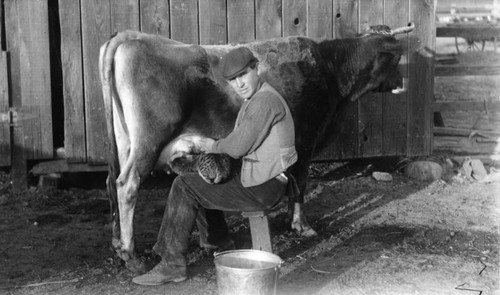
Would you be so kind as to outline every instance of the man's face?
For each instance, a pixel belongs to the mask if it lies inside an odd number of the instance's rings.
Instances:
[[[249,67],[243,72],[238,76],[230,80],[229,79],[229,83],[236,92],[244,99],[249,99],[257,90],[259,79],[257,73],[257,66],[253,69]]]

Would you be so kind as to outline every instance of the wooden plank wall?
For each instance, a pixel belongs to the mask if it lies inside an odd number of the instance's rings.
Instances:
[[[9,111],[9,96],[8,87],[7,54],[5,51],[1,51],[0,54],[0,156],[0,166],[10,166],[11,164],[10,130]]]
[[[400,63],[408,84],[408,92],[400,94],[386,94],[368,95],[349,107],[342,119],[343,124],[338,127],[342,135],[341,140],[337,140],[317,159],[341,159],[393,155],[418,155],[427,154],[431,152],[430,104],[432,97],[433,62],[427,53],[434,49],[434,0],[247,0],[230,1],[220,0],[59,0],[64,81],[66,154],[69,161],[95,163],[104,163],[107,146],[106,130],[97,64],[99,47],[115,32],[127,29],[139,30],[172,38],[187,43],[212,44],[241,43],[283,36],[301,35],[319,39],[337,37],[339,32],[343,34],[360,32],[366,24],[386,24],[394,27],[405,26],[411,21],[417,24],[416,34],[422,41],[423,48]]]
[[[52,115],[52,100],[50,80],[50,71],[48,5],[47,0],[8,0],[4,2],[5,7],[6,39],[7,48],[9,52],[10,74],[10,88],[12,105],[15,109],[17,121],[14,127],[17,131],[14,136],[15,145],[22,147],[24,155],[27,159],[45,159],[53,157]]]
[[[0,34],[0,166],[11,166],[11,145],[10,138],[9,103],[8,81],[7,56],[7,52],[4,51],[3,43],[2,34]],[[0,32],[4,31],[3,5],[0,5]],[[1,1],[0,4],[4,4]]]
[[[61,62],[63,66],[62,70],[64,79],[63,83],[64,111],[65,122],[64,135],[65,156],[69,162],[82,162],[86,161],[86,145],[85,126],[84,101],[82,57],[82,48],[80,18],[81,12],[79,0],[66,0],[64,5],[60,5],[59,10],[59,14],[61,29]]]

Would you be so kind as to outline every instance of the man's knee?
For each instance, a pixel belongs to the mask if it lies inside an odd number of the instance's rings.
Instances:
[[[171,188],[171,192],[175,194],[181,194],[185,196],[191,195],[192,196],[196,195],[195,191],[194,190],[195,183],[193,182],[193,178],[194,174],[187,174],[183,175],[180,175],[175,178],[172,184]]]

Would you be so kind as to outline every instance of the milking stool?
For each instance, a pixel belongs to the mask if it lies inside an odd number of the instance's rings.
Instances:
[[[242,216],[249,219],[251,235],[252,239],[252,249],[265,251],[272,252],[272,246],[271,237],[268,219],[268,210],[262,211],[242,212]]]
[[[271,237],[268,219],[268,214],[278,208],[282,202],[288,202],[289,212],[293,212],[291,207],[290,207],[293,203],[293,201],[287,200],[291,192],[285,192],[284,200],[283,199],[271,209],[258,211],[248,211],[242,212],[242,216],[248,218],[249,220],[252,239],[252,249],[265,251],[272,252],[272,246]],[[282,173],[275,178],[284,184],[288,184],[289,178],[285,173]],[[295,182],[292,178],[293,182],[292,183],[296,186]],[[298,191],[298,188],[295,190]]]

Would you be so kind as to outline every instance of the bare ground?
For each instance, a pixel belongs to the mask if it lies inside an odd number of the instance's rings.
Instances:
[[[312,224],[320,236],[305,240],[289,230],[284,210],[274,213],[271,220],[275,252],[285,261],[281,269],[279,294],[462,294],[460,289],[478,290],[486,294],[500,294],[500,258],[498,245],[500,234],[500,182],[485,183],[469,182],[459,175],[449,183],[439,181],[425,184],[412,181],[399,173],[393,171],[393,182],[378,182],[371,177],[369,171],[393,169],[385,163],[351,163],[317,164],[312,168],[313,179],[309,185],[305,209]],[[189,278],[186,282],[155,287],[136,286],[131,281],[132,275],[115,259],[110,247],[110,236],[108,204],[104,190],[99,189],[87,190],[71,188],[47,191],[34,189],[19,195],[7,192],[8,201],[0,207],[0,265],[0,293],[13,294],[217,294],[216,275],[212,254],[197,247],[196,231],[191,242]],[[156,237],[168,188],[151,187],[142,190],[137,210],[136,229],[139,252],[149,254]],[[250,237],[247,222],[236,213],[227,217],[238,248],[250,248]]]

